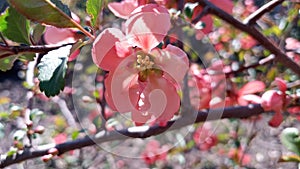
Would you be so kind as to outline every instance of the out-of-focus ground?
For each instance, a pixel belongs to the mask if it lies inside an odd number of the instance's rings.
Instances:
[[[56,157],[52,162],[47,163],[43,163],[40,158],[29,160],[25,162],[7,167],[19,169],[23,168],[30,169],[55,168],[59,169],[70,168],[86,169],[125,168],[131,169],[148,167],[140,157],[140,153],[144,150],[146,142],[150,139],[143,140],[141,139],[130,139],[125,141],[105,143],[101,145],[87,147],[64,154],[60,157]],[[299,123],[292,119],[288,119],[278,128],[272,128],[267,125],[267,121],[271,116],[271,114],[266,114],[254,122],[247,120],[238,120],[234,122],[231,120],[224,120],[213,123],[217,125],[216,131],[222,131],[226,128],[233,128],[239,125],[238,139],[240,143],[245,145],[251,134],[252,139],[246,147],[246,154],[251,157],[251,162],[245,166],[249,168],[264,169],[294,169],[298,166],[294,163],[278,163],[280,156],[290,154],[280,142],[279,135],[284,128],[292,126],[299,127]],[[197,168],[210,169],[219,168],[223,169],[230,168],[241,168],[243,167],[234,166],[232,162],[228,157],[226,152],[232,145],[232,141],[225,143],[219,143],[214,147],[207,151],[201,151],[195,147],[187,150],[182,153],[171,153],[165,162],[157,162],[158,168],[188,169]],[[59,131],[61,126],[61,132],[69,133],[73,129],[65,124],[57,123],[58,127],[53,124],[54,119],[59,118],[64,123],[68,120],[63,116],[57,104],[50,101],[42,101],[39,99],[34,99],[33,104],[33,108],[38,108],[45,112],[45,117],[38,122],[45,126],[46,130],[44,134],[36,138],[33,142],[35,146],[53,142],[52,137],[58,134],[54,131]],[[27,92],[29,91],[22,86],[22,81],[12,71],[12,74],[1,75],[0,88],[0,98],[7,97],[11,99],[10,103],[25,106],[27,105]],[[23,123],[19,120],[5,121],[0,120],[2,126],[0,142],[0,153],[5,154],[13,143],[13,131],[20,127],[19,123]],[[188,133],[183,129],[182,131],[170,132],[164,133],[156,138],[169,145],[174,146],[178,141],[174,140],[174,135],[181,134],[186,142],[192,139],[192,132]],[[70,97],[63,97],[71,100],[66,100],[69,108],[77,121],[76,113]],[[8,109],[8,105],[0,105],[1,111]],[[107,152],[107,147],[113,147],[113,153]],[[116,153],[122,154],[120,156]]]

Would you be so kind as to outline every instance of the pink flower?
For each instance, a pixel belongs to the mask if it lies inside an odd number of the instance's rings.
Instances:
[[[290,38],[288,38],[285,40],[286,44],[285,48],[289,50],[299,50],[300,48],[300,43],[297,39],[289,37]]]
[[[262,81],[258,81],[257,80],[246,83],[237,93],[237,101],[239,105],[245,106],[251,103],[257,103],[255,104],[261,103],[261,99],[259,96],[255,95],[255,93],[262,92],[265,90],[265,85]]]
[[[253,47],[257,44],[257,41],[255,39],[248,35],[246,35],[240,38],[241,48],[247,50],[251,49]]]
[[[148,0],[124,0],[120,2],[114,2],[108,3],[108,7],[112,13],[116,16],[124,19],[128,19],[132,12],[138,7],[142,5],[148,4],[147,3]],[[154,1],[158,4],[164,4],[166,3],[165,0],[156,0]]]
[[[77,29],[67,28],[59,28],[52,26],[48,26],[47,24],[44,35],[44,40],[46,44],[53,45],[61,45],[70,43],[74,43],[78,40],[77,33]],[[79,55],[80,51],[81,50],[75,50],[69,57],[69,61],[71,61],[73,60]],[[73,13],[71,13],[74,20],[79,23],[80,22],[80,18],[76,15]]]
[[[59,134],[54,137],[54,141],[56,144],[60,144],[65,142],[67,139],[67,134],[63,133],[61,133]]]
[[[180,99],[177,93],[178,84],[183,78],[188,68],[188,59],[185,53],[180,49],[174,46],[170,45],[163,49],[155,48],[163,39],[167,33],[170,27],[170,16],[166,8],[155,4],[148,4],[139,7],[133,11],[125,24],[126,34],[115,28],[109,28],[104,30],[96,39],[93,45],[92,54],[94,63],[103,69],[109,71],[109,73],[105,80],[106,91],[105,95],[107,102],[112,109],[121,113],[131,112],[131,117],[136,125],[142,125],[151,119],[151,121],[163,125],[172,118],[174,114],[178,111],[180,104]]]
[[[286,83],[281,79],[280,78],[276,78],[275,81],[280,91],[280,92],[276,90],[270,90],[265,92],[262,96],[262,101],[261,105],[265,111],[274,111],[275,113],[275,114],[271,120],[269,121],[269,125],[273,127],[278,127],[281,123],[283,120],[283,118],[282,111],[285,106],[286,99],[286,95],[285,93],[287,89]]]
[[[205,150],[205,151],[210,149],[210,148],[214,146],[218,143],[218,139],[217,136],[210,131],[211,129],[211,127],[209,126],[200,126],[195,132],[193,136],[193,138],[196,144],[200,150]]]
[[[200,110],[203,109],[209,108],[210,107],[210,103],[212,96],[211,78],[209,76],[205,70],[204,69],[200,70],[199,70],[197,64],[196,66],[195,64],[191,66],[191,72],[193,80],[192,78],[190,82],[189,81],[190,93],[191,101],[194,107]]]
[[[299,63],[300,61],[300,55],[298,54],[300,50],[300,43],[297,39],[289,37],[290,38],[288,38],[285,40],[286,44],[285,48],[288,50],[293,50],[291,51],[286,53],[288,56],[289,57],[292,59],[297,63]]]
[[[296,117],[299,122],[300,120],[300,106],[296,106],[288,108],[288,111],[291,115]]]
[[[75,37],[77,30],[70,28],[59,28],[52,26],[46,26],[46,29],[44,35],[44,39],[47,44],[60,45],[65,44],[72,43],[76,42],[76,38]],[[73,12],[72,15],[72,19],[73,17],[75,21],[79,23],[80,22],[80,18],[76,15]]]
[[[125,1],[118,2],[114,2],[108,3],[108,7],[112,13],[116,16],[124,19],[128,19],[132,11],[133,12],[139,5],[138,0],[123,0]]]
[[[157,161],[162,161],[166,160],[168,149],[169,151],[169,146],[165,145],[161,147],[159,142],[155,140],[150,140],[146,146],[145,150],[142,152],[141,156],[145,163],[149,165],[153,164]]]

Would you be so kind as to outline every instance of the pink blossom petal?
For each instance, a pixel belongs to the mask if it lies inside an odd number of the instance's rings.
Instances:
[[[296,50],[300,48],[300,43],[297,39],[289,37],[290,38],[288,38],[285,40],[286,44],[285,48],[289,50]]]
[[[151,52],[151,53],[154,57],[155,63],[160,66],[159,68],[165,72],[163,73],[166,73],[178,83],[180,83],[184,77],[184,76],[189,68],[189,61],[187,57],[186,53],[179,48],[175,46],[171,45],[166,45],[168,46],[164,49],[160,50],[161,49],[156,49]]]
[[[133,122],[134,122],[136,126],[140,126],[145,124],[151,117],[151,114],[150,114],[143,112],[142,112],[138,110],[135,109],[131,111],[131,118]]]
[[[150,105],[150,108],[143,112],[147,112],[146,111],[154,116],[154,121],[157,123],[162,125],[167,123],[174,115],[179,109],[180,105],[180,99],[176,89],[172,82],[171,82],[163,77],[159,78],[155,77],[151,77],[150,76],[148,85],[145,88],[143,92]]]
[[[238,104],[242,106],[245,106],[249,104],[254,104],[252,103],[256,104],[260,104],[261,102],[261,97],[260,97],[256,95],[250,94],[246,94],[248,95],[244,95],[240,97],[238,97]]]
[[[203,23],[203,28],[201,29],[197,29],[196,32],[196,38],[197,40],[201,40],[204,36],[206,34],[210,33],[212,31],[213,27],[213,20],[211,16],[210,15],[206,15],[204,16],[203,16],[199,22],[201,22],[202,25]],[[197,15],[203,11],[203,8],[200,6],[198,6],[194,8],[192,19],[194,19],[198,16]],[[198,22],[197,24],[199,24]]]
[[[107,102],[111,108],[112,109],[119,112],[123,113],[125,112],[129,112],[136,109],[137,103],[139,99],[140,92],[142,89],[138,82],[138,77],[137,73],[135,69],[131,69],[130,65],[133,57],[129,57],[124,60],[118,67],[115,71],[111,71],[108,75],[105,80],[106,91],[105,95]]]
[[[230,14],[232,14],[232,12],[234,5],[232,0],[210,0],[211,4],[212,3],[226,12]]]
[[[264,109],[266,111],[275,110],[273,111],[278,111],[282,109],[283,104],[283,100],[282,95],[281,95],[275,90],[268,90],[270,91],[266,91],[262,96],[262,101],[261,105]]]
[[[207,15],[205,16],[203,16],[200,21],[204,23],[204,25],[203,29],[199,29],[201,30],[197,29],[196,32],[196,38],[197,40],[201,40],[204,36],[205,35],[209,33],[213,30],[213,20],[211,16]]]
[[[129,19],[128,18],[133,11],[138,7],[138,3],[137,0],[123,0],[125,1],[117,2],[108,3],[108,7],[112,12],[115,16],[125,19]]]
[[[283,116],[281,111],[276,111],[275,114],[269,122],[269,125],[273,127],[277,127],[281,124],[283,120]]]
[[[160,146],[160,143],[158,141],[154,140],[150,140],[147,144],[145,149],[142,153],[141,155],[143,160],[149,165],[154,163],[159,160],[162,161],[164,161],[166,159],[168,150],[169,150],[169,146],[167,145]]]
[[[67,28],[59,28],[52,26],[48,25],[50,26],[46,26],[45,32],[44,35],[44,39],[47,44],[51,44],[60,45],[70,43],[72,43],[76,42],[75,35],[75,29]],[[71,12],[72,19],[76,21],[74,22],[80,23],[80,19],[76,14],[72,13]]]
[[[52,44],[59,45],[71,43],[77,42],[76,41],[74,37],[74,33],[71,29],[65,28],[57,28],[53,26],[47,26],[45,30],[44,37],[44,39],[47,44]]]
[[[286,82],[282,79],[280,78],[275,78],[275,82],[279,89],[283,94],[286,92],[287,88]]]
[[[132,15],[134,15],[140,13],[153,13],[153,14],[155,13],[160,14],[164,13],[169,15],[168,9],[167,9],[163,6],[157,4],[151,3],[153,4],[148,4],[142,5],[135,9],[132,13]]]
[[[93,44],[92,52],[92,56],[94,63],[104,70],[114,70],[123,59],[124,56],[129,55],[131,51],[130,51],[128,46],[124,45],[125,44],[124,40],[125,36],[124,35],[119,29],[113,28],[108,28],[103,31],[96,39]]]
[[[258,81],[257,80],[249,82],[242,87],[238,92],[238,94],[239,96],[248,94],[252,94],[264,91],[265,89],[265,85],[262,81]]]
[[[166,8],[163,7],[156,4],[146,4],[148,5],[141,6],[135,10],[129,19],[125,22],[126,28],[126,34],[128,37],[131,44],[135,46],[139,47],[148,52],[159,44],[163,39],[169,30],[170,28],[170,16]]]
[[[68,61],[72,61],[75,60],[80,53],[80,49],[75,50],[70,56],[69,55]]]
[[[247,50],[248,50],[254,47],[257,43],[257,41],[252,37],[248,35],[245,36],[240,38],[241,48]]]
[[[78,23],[80,23],[80,17],[79,19],[78,15],[74,14],[76,13],[71,12],[71,16],[74,21]]]

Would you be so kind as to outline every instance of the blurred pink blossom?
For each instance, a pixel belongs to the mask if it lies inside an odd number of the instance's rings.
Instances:
[[[193,136],[193,138],[196,144],[200,150],[208,150],[212,147],[216,145],[218,143],[218,139],[216,135],[210,130],[212,130],[210,125],[204,125],[200,127],[198,127]]]
[[[283,117],[282,112],[286,104],[286,96],[285,91],[286,93],[287,87],[285,81],[279,78],[276,78],[275,81],[279,89],[279,91],[277,90],[270,90],[265,92],[262,96],[262,101],[261,105],[265,111],[274,111],[275,113],[275,114],[271,120],[269,121],[269,125],[273,127],[278,127],[281,123],[283,121]]]
[[[153,164],[157,161],[165,161],[166,159],[169,148],[169,146],[167,145],[160,146],[160,143],[156,140],[150,140],[147,144],[145,149],[142,153],[141,156],[145,163],[149,165]]]

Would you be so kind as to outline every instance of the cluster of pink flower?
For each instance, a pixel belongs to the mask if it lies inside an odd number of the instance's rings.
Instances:
[[[194,132],[193,138],[196,144],[200,150],[205,150],[205,151],[210,149],[218,143],[218,139],[216,134],[213,133],[211,125],[204,125],[200,127]]]
[[[283,120],[283,110],[290,104],[291,98],[290,96],[286,95],[287,87],[286,82],[280,78],[276,78],[274,82],[279,90],[271,90],[265,91],[266,87],[264,82],[256,80],[248,82],[239,89],[237,88],[236,84],[231,82],[227,79],[227,84],[221,82],[226,78],[220,74],[213,74],[211,75],[207,73],[217,68],[221,69],[221,71],[225,73],[231,70],[230,68],[224,65],[222,61],[217,61],[205,70],[206,69],[201,69],[196,65],[191,65],[189,73],[192,77],[189,83],[189,87],[192,89],[190,95],[193,106],[199,109],[216,108],[224,105],[226,106],[236,106],[234,105],[246,106],[250,104],[261,104],[261,105],[265,111],[274,111],[275,114],[268,124],[273,127],[278,127]],[[223,98],[219,96],[219,102],[212,101],[214,97],[218,97],[218,92],[225,92],[228,94]],[[298,107],[294,107],[288,111],[295,114],[297,113]],[[195,86],[198,91],[195,95]],[[230,86],[230,89],[227,87]]]
[[[160,143],[156,140],[150,140],[147,144],[145,149],[144,150],[141,155],[142,159],[146,162],[145,163],[149,165],[153,164],[157,161],[165,161],[167,157],[168,149],[169,151],[169,146],[167,145],[160,146]]]

